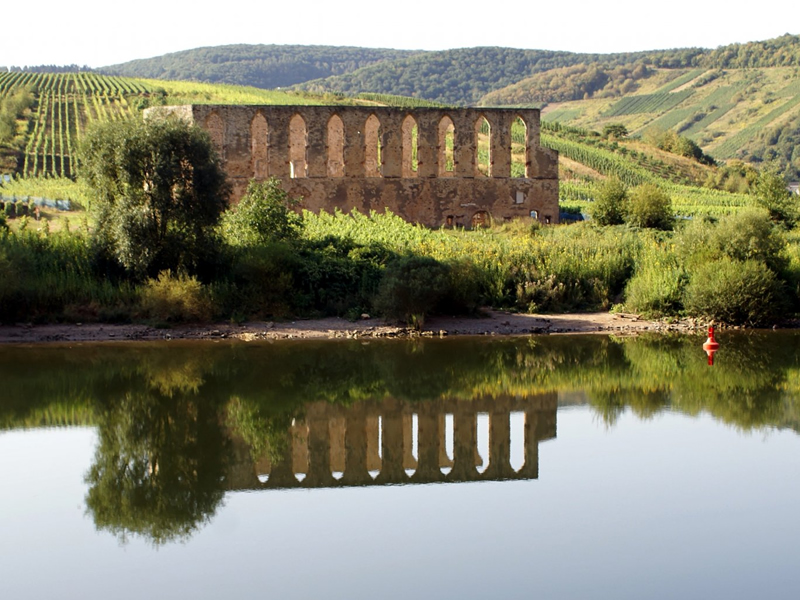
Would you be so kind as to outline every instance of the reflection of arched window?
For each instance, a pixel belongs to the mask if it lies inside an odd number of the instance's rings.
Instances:
[[[212,113],[205,119],[205,128],[209,133],[213,144],[217,152],[222,159],[223,156],[225,131],[224,133],[224,123],[221,117],[216,113]]]
[[[527,166],[528,162],[527,151],[527,128],[525,123],[519,116],[512,122],[511,133],[511,177],[520,178],[527,177]]]
[[[418,128],[415,120],[410,114],[403,120],[402,127],[402,177],[416,177],[418,173],[418,156],[417,152],[418,146]]]
[[[307,133],[305,121],[300,115],[294,115],[290,121],[289,134],[289,146],[290,176],[293,178],[300,178],[307,177]]]
[[[489,214],[485,211],[477,211],[472,217],[471,224],[473,228],[484,227],[488,227],[490,223],[490,219]]]
[[[342,120],[338,115],[333,115],[328,122],[327,133],[327,172],[329,177],[344,177],[344,128]]]
[[[454,134],[455,130],[454,125],[450,117],[446,116],[441,119],[438,129],[438,152],[439,176],[453,176],[454,172]]]
[[[266,118],[259,112],[253,119],[251,123],[251,149],[252,171],[254,177],[260,179],[268,177],[268,126]]]
[[[474,175],[478,177],[491,175],[491,128],[487,119],[482,116],[475,122],[475,143],[476,153],[475,170]]]
[[[379,119],[373,113],[366,121],[364,130],[365,146],[365,177],[382,177],[381,166],[381,124]]]

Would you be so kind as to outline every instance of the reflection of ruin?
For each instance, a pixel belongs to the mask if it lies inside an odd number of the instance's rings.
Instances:
[[[392,400],[360,402],[348,408],[321,402],[307,405],[305,422],[295,422],[290,429],[290,442],[282,457],[274,462],[262,458],[256,465],[250,458],[249,448],[242,441],[237,444],[238,465],[228,473],[228,489],[306,488],[395,484],[530,479],[538,478],[538,443],[556,436],[557,393],[524,398],[506,397],[469,400],[443,400],[415,403]],[[482,447],[479,438],[489,441]]]
[[[430,226],[471,226],[485,224],[490,218],[499,221],[520,217],[532,217],[544,223],[559,221],[557,153],[540,145],[540,114],[538,109],[455,108],[401,108],[342,106],[235,106],[191,105],[148,108],[145,115],[173,114],[208,130],[233,187],[233,201],[240,199],[249,181],[277,177],[291,197],[302,198],[302,206],[314,212],[355,209],[365,213],[388,209],[406,219]]]

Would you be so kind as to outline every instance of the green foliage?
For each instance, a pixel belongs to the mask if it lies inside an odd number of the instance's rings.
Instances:
[[[132,275],[139,278],[168,269],[197,273],[214,260],[214,229],[227,205],[229,190],[224,174],[206,132],[177,120],[169,119],[158,121],[124,120],[99,125],[87,133],[81,148],[81,175],[94,193],[93,206],[97,219],[95,237],[98,245],[111,255]]]
[[[774,273],[761,262],[754,260],[740,261],[725,257],[717,260],[699,265],[691,274],[686,290],[685,306],[689,314],[700,316],[724,323],[758,326],[772,323],[781,313],[780,307],[783,299],[783,290]]]
[[[651,144],[662,150],[675,154],[696,160],[702,164],[713,166],[715,162],[713,158],[705,154],[695,142],[688,138],[680,135],[674,131],[670,130],[660,130],[656,128],[649,128],[646,133],[645,139]]]
[[[661,189],[653,184],[645,183],[631,189],[625,208],[625,222],[631,225],[639,227],[662,229],[671,229],[674,221],[670,197]]]
[[[140,291],[140,309],[144,317],[162,322],[201,322],[209,320],[211,316],[211,303],[202,285],[196,278],[182,274],[174,274],[168,270],[160,273],[157,279],[148,279],[143,285]]]
[[[294,199],[290,199],[277,178],[271,178],[264,182],[251,181],[245,194],[237,206],[226,211],[222,219],[222,229],[226,239],[231,245],[253,246],[270,242],[296,239],[302,230],[302,221],[299,215],[290,209],[299,203]]]
[[[379,288],[375,304],[377,309],[386,317],[403,321],[421,327],[427,314],[434,312],[449,290],[449,275],[447,266],[430,257],[416,256],[401,256],[388,264]]]
[[[615,124],[609,124],[603,127],[603,137],[608,138],[622,139],[628,136],[628,130],[626,126],[622,124],[617,123]]]
[[[590,206],[590,215],[599,225],[617,225],[623,223],[627,209],[628,196],[626,187],[618,178],[612,177],[605,180],[597,187],[596,191],[597,195],[594,201]]]
[[[767,210],[774,221],[786,223],[790,225],[794,224],[800,216],[797,200],[791,195],[782,176],[771,170],[767,170],[760,173],[755,183],[754,190],[757,204]]]

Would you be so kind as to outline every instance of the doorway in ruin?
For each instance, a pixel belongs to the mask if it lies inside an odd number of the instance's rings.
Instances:
[[[452,119],[448,116],[444,116],[440,121],[438,128],[438,153],[439,177],[451,177],[454,175],[455,161],[454,149],[455,129]]]
[[[472,216],[471,223],[472,228],[480,228],[489,226],[491,221],[489,213],[485,211],[478,211]]]
[[[301,116],[296,114],[290,119],[289,134],[289,146],[290,178],[307,178],[307,130],[305,121]]]
[[[344,165],[344,127],[342,119],[338,115],[334,115],[328,120],[327,131],[327,173],[329,177],[344,177],[345,172]]]

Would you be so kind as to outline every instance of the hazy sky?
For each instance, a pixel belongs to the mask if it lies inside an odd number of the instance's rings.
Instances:
[[[133,2],[41,0],[27,6],[24,14],[9,13],[0,34],[0,66],[77,63],[96,67],[198,47],[238,43],[340,45],[431,50],[479,46],[497,46],[599,53],[697,46],[712,48],[730,43],[762,40],[800,31],[800,12],[794,0],[749,2],[738,0],[676,0],[648,3],[641,0],[563,0],[544,3],[527,0],[505,0],[474,2],[350,0],[262,0],[258,2],[243,0],[179,2],[167,0],[138,0]]]

